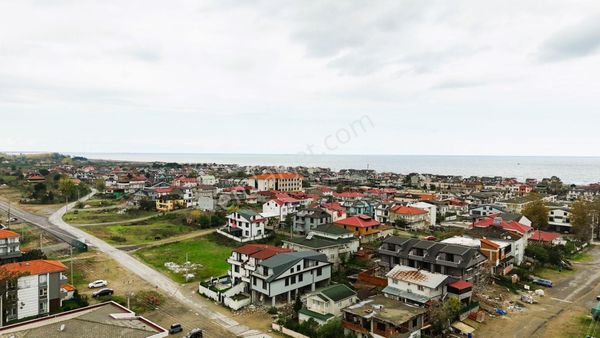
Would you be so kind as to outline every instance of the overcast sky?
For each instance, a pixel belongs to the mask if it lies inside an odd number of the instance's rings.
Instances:
[[[0,0],[0,150],[18,151],[279,153],[378,154],[568,155],[600,155],[600,1],[588,1],[306,1],[116,1]]]

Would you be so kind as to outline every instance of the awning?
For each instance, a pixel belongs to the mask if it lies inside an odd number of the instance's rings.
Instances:
[[[472,333],[476,330],[474,328],[461,322],[456,322],[451,325],[451,326],[456,329],[460,331],[461,331],[461,333],[466,335],[470,333]]]

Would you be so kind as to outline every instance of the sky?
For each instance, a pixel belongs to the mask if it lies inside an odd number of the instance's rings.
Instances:
[[[194,153],[436,154],[445,155],[559,155],[600,156],[600,1],[400,1],[252,1],[120,1],[0,0],[0,151],[24,151]]]

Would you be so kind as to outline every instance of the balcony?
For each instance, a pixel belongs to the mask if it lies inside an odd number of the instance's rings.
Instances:
[[[369,329],[362,326],[362,325],[345,320],[342,321],[342,326],[346,329],[347,329],[364,334],[368,334],[369,333]]]

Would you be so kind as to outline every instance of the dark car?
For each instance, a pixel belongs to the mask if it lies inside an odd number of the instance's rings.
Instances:
[[[552,286],[553,288],[553,283],[551,280],[543,279],[534,279],[533,282],[534,283],[538,285],[539,285],[551,288]]]
[[[199,328],[195,328],[188,332],[188,334],[184,337],[187,338],[203,338],[203,330]]]
[[[93,293],[92,296],[93,298],[105,296],[109,296],[113,295],[114,291],[113,289],[107,288],[103,288]]]
[[[178,333],[182,331],[182,325],[178,323],[176,323],[171,325],[169,330],[169,334],[173,334]]]

